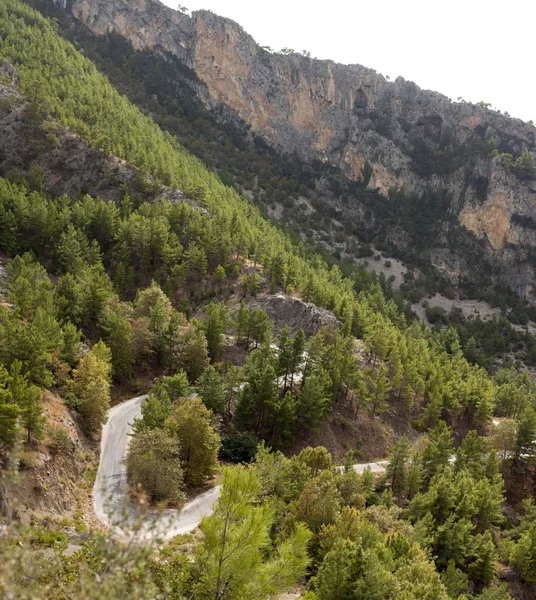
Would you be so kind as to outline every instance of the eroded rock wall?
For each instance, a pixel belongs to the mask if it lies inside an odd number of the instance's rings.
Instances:
[[[420,89],[417,85],[401,78],[391,83],[373,70],[357,65],[342,65],[329,61],[312,59],[298,54],[286,55],[271,53],[261,48],[238,24],[207,11],[198,11],[189,16],[173,10],[154,0],[70,0],[67,4],[73,15],[97,34],[119,33],[130,40],[135,48],[169,52],[194,71],[202,84],[201,100],[211,108],[225,107],[276,148],[285,153],[296,153],[304,160],[319,159],[336,167],[349,179],[362,180],[366,169],[370,170],[369,186],[387,195],[389,188],[403,188],[421,193],[429,186],[449,190],[451,201],[449,214],[461,228],[481,241],[482,253],[494,262],[493,276],[513,287],[529,299],[534,299],[533,283],[535,274],[530,256],[536,240],[531,223],[536,214],[536,181],[521,178],[505,168],[499,159],[472,152],[472,148],[493,137],[501,153],[508,152],[516,156],[527,150],[534,154],[536,129],[531,125],[481,106],[452,101],[439,93]],[[466,257],[457,255],[442,239],[430,254],[443,257],[435,263],[448,276],[453,264],[462,264]]]

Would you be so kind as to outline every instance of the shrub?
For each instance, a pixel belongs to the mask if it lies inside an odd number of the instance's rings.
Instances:
[[[53,455],[66,454],[72,450],[72,442],[65,428],[58,425],[50,425],[47,430],[48,441],[47,446]]]
[[[258,441],[254,436],[246,432],[237,432],[223,436],[220,452],[220,460],[234,463],[249,463],[254,459],[256,454]]]

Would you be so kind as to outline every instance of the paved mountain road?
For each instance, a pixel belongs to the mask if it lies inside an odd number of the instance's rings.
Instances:
[[[134,418],[141,416],[141,407],[144,395],[127,401],[110,409],[108,421],[103,427],[101,445],[101,457],[93,491],[94,508],[98,518],[119,537],[130,537],[134,531],[137,538],[144,541],[169,539],[179,534],[189,532],[197,527],[203,516],[210,514],[219,494],[219,486],[214,487],[188,503],[180,510],[165,510],[158,513],[151,513],[138,508],[128,499],[126,466],[124,460],[126,456]]]
[[[182,533],[188,533],[197,527],[203,516],[210,514],[219,496],[219,486],[210,489],[189,502],[180,510],[165,510],[158,513],[144,511],[136,507],[129,499],[127,493],[127,476],[124,461],[126,457],[134,418],[141,416],[142,402],[147,396],[141,396],[129,400],[110,409],[108,421],[104,426],[102,433],[100,462],[93,490],[93,501],[96,514],[100,521],[112,530],[114,534],[121,538],[134,536],[141,541],[166,540]],[[375,473],[384,473],[387,461],[369,463],[355,464],[354,469],[361,474],[368,467]]]

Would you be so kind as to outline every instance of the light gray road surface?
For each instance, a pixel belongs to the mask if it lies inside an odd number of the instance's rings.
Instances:
[[[388,461],[380,461],[378,462],[366,463],[358,464],[354,464],[353,467],[356,472],[360,474],[364,472],[366,468],[370,468],[371,472],[377,474],[381,474],[385,473]]]
[[[141,405],[146,396],[140,396],[127,401],[110,409],[108,422],[104,425],[102,433],[100,462],[93,490],[93,499],[95,511],[100,521],[112,530],[115,535],[122,538],[135,536],[138,541],[167,540],[176,535],[189,532],[195,529],[203,517],[211,513],[219,495],[220,486],[213,487],[185,505],[181,510],[165,510],[157,513],[140,510],[128,499],[126,466],[124,462],[127,452],[134,419],[141,416]],[[374,474],[380,474],[385,472],[387,461],[355,464],[353,469],[361,475],[368,466]]]
[[[219,486],[214,487],[188,503],[180,510],[165,510],[157,513],[140,510],[128,499],[126,467],[124,460],[126,456],[134,418],[141,416],[141,407],[144,396],[140,396],[113,407],[109,412],[109,418],[102,431],[101,456],[93,491],[93,499],[95,511],[99,520],[113,531],[115,535],[122,538],[135,536],[139,541],[166,540],[178,534],[190,532],[197,527],[203,516],[210,514],[219,495]]]

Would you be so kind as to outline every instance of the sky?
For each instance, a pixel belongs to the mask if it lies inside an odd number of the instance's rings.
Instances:
[[[331,0],[324,2],[313,0],[271,0],[263,3],[253,0],[180,0],[190,11],[207,9],[236,21],[260,44],[278,50],[285,48],[310,51],[312,56],[347,64],[357,63],[372,68],[394,80],[398,75],[413,81],[423,88],[438,91],[455,101],[459,97],[472,102],[485,101],[501,111],[524,120],[536,120],[536,78],[534,74],[534,46],[536,19],[536,2],[532,0],[450,0],[441,2],[428,0]],[[177,8],[178,2],[163,0],[169,6]]]

